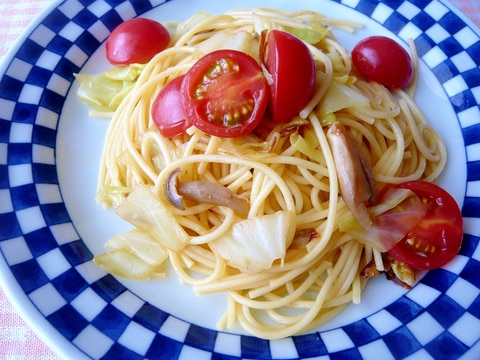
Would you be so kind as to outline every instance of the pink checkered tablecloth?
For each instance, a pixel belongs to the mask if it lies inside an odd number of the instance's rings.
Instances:
[[[13,307],[7,298],[4,292],[0,289],[0,359],[15,360],[49,360],[60,359],[60,357],[47,347],[42,341],[28,326]],[[0,5],[0,60],[4,57],[7,52],[14,44],[18,38],[31,21],[36,16],[52,2],[51,0],[1,0]],[[480,28],[480,5],[478,0],[451,0],[451,3],[455,6],[476,24]]]

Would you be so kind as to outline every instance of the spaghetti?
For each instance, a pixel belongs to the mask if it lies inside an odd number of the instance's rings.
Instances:
[[[283,259],[274,262],[269,269],[255,272],[244,272],[231,266],[216,250],[215,243],[241,216],[229,208],[204,204],[192,204],[184,209],[169,208],[177,222],[190,236],[190,242],[179,251],[168,251],[170,263],[182,282],[192,285],[196,294],[201,295],[223,292],[227,295],[228,309],[218,324],[219,328],[232,330],[238,324],[250,333],[260,338],[277,339],[311,330],[338,314],[347,304],[360,302],[362,289],[367,281],[360,276],[361,270],[374,259],[378,268],[383,268],[380,252],[365,245],[338,229],[339,220],[349,213],[339,192],[336,167],[326,135],[328,120],[333,117],[342,123],[367,155],[378,187],[413,179],[436,180],[445,165],[446,151],[443,142],[426,121],[409,94],[401,90],[391,91],[378,84],[365,82],[354,74],[348,53],[329,30],[316,46],[308,45],[316,61],[318,74],[316,92],[311,101],[291,124],[276,124],[262,129],[265,135],[246,135],[240,139],[209,136],[191,126],[186,134],[170,139],[162,137],[151,120],[150,110],[155,97],[166,83],[184,73],[208,50],[210,37],[219,32],[236,33],[242,31],[254,34],[261,22],[269,28],[306,28],[312,23],[352,30],[356,24],[330,19],[310,11],[291,12],[269,9],[250,10],[233,10],[221,15],[201,14],[176,26],[175,45],[160,53],[144,67],[134,88],[122,102],[113,115],[106,139],[99,176],[97,200],[108,206],[121,204],[127,194],[139,184],[147,185],[158,198],[165,201],[163,190],[169,174],[179,168],[184,179],[215,182],[228,188],[238,196],[249,200],[248,218],[286,211],[294,214],[296,234],[312,230],[316,235],[301,244],[296,236]],[[334,84],[340,84],[368,100],[361,105],[347,104],[329,113],[326,99]],[[114,190],[115,196],[106,196],[107,189]],[[302,134],[292,129],[303,128]]]

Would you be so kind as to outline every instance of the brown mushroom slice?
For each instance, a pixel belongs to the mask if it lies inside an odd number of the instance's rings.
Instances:
[[[176,208],[180,210],[185,210],[183,202],[183,196],[178,193],[177,186],[179,181],[178,176],[182,170],[180,168],[176,168],[175,170],[170,173],[167,179],[165,186],[164,192],[165,196],[170,203]]]
[[[238,196],[225,186],[209,181],[190,181],[188,182],[179,182],[177,186],[178,193],[186,199],[196,201],[200,203],[204,203],[228,207],[234,210],[244,214],[248,213],[249,205],[247,200]]]
[[[244,214],[248,213],[249,208],[249,204],[247,200],[239,196],[226,187],[214,182],[208,181],[194,181],[180,182],[178,179],[178,174],[180,173],[180,169],[175,169],[168,177],[165,187],[165,196],[175,207],[183,211],[184,209],[183,199],[191,200],[196,202],[229,207],[234,210]]]
[[[367,209],[367,205],[375,200],[376,192],[376,188],[374,179],[371,168],[365,155],[359,145],[351,136],[340,122],[336,120],[327,132],[327,137],[331,147],[338,176],[339,185],[341,194],[345,203],[353,215],[364,228],[368,228],[372,223]]]

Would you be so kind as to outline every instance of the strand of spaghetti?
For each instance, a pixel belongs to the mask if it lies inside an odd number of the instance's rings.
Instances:
[[[312,208],[312,209],[305,211],[300,214],[298,214],[296,218],[297,224],[297,226],[301,227],[305,227],[304,225],[314,224],[315,223],[325,219],[328,217],[329,212],[328,208],[321,210],[320,211],[314,208]]]
[[[327,307],[326,305],[327,301],[326,301],[323,308],[321,315],[314,319],[310,324],[306,325],[303,331],[306,332],[314,331],[316,329],[320,326],[331,320],[335,317],[347,307],[348,303],[340,303],[335,307]]]
[[[352,285],[352,289],[351,300],[353,304],[360,304],[361,302],[361,295],[363,287],[366,285],[366,280],[362,282],[362,278],[359,273],[360,272],[357,272],[353,280]],[[360,268],[362,269],[368,264],[364,264],[364,266]],[[350,294],[345,294],[348,295]]]
[[[382,255],[377,249],[372,249],[374,261],[375,261],[376,269],[379,271],[383,271],[385,270],[383,262]]]
[[[238,170],[233,172],[229,175],[223,177],[223,178],[219,179],[219,183],[225,186],[225,185],[231,190],[236,193],[240,187],[244,185],[249,181],[251,180],[252,176],[251,172],[245,172],[243,168],[239,168]]]
[[[297,169],[299,173],[300,174],[296,177],[300,176],[310,185],[315,189],[317,189],[324,192],[329,192],[330,188],[325,182],[321,181],[324,180],[326,176],[322,173],[316,173],[320,175],[322,180],[318,178],[307,169],[305,167],[297,165]]]
[[[320,193],[320,188],[313,188],[310,193],[310,201],[313,209],[320,211],[324,210],[325,208],[322,203],[323,198],[323,194]]]
[[[246,290],[261,286],[270,280],[276,273],[268,270],[267,271],[249,274],[245,273],[235,273],[232,275],[223,276],[223,277],[214,282],[201,284],[201,285],[194,286],[194,290],[195,294],[200,295],[214,294],[214,293]]]
[[[420,111],[418,107],[410,97],[403,91],[396,91],[396,94],[402,98],[399,102],[400,106],[405,109],[407,123],[411,130],[415,143],[424,156],[430,161],[436,162],[439,161],[441,162],[445,160],[445,152],[442,150],[446,150],[443,146],[443,142],[438,135],[428,124],[424,116]],[[430,135],[432,136],[432,144],[430,149],[426,146],[422,136],[418,129],[420,124],[426,128],[431,129]],[[436,149],[437,155],[433,155]],[[419,122],[414,122],[416,118]],[[419,128],[423,130],[423,127]]]
[[[215,268],[217,264],[219,259],[215,253],[211,251],[208,247],[205,247],[188,244],[183,250],[182,252],[191,259],[192,259],[194,263],[200,263],[204,266],[211,269]]]
[[[429,161],[435,162],[440,160],[440,154],[436,154],[428,148],[421,133],[419,131],[417,122],[412,114],[411,109],[404,99],[400,99],[399,103],[405,114],[405,118],[416,145],[418,149],[425,158]],[[423,122],[423,119],[419,119],[419,121]],[[436,150],[436,148],[432,150]]]
[[[226,215],[220,225],[215,227],[208,232],[202,235],[191,237],[189,243],[198,245],[208,243],[220,237],[228,231],[234,223],[235,215],[233,210],[226,208]]]
[[[196,212],[189,215],[183,214],[174,213],[177,217],[177,221],[180,226],[192,233],[197,234],[197,238],[198,237],[204,236],[208,234],[213,230],[204,222],[202,223],[195,215],[202,213],[197,210],[203,209],[204,211],[208,211],[210,206],[201,205],[201,207],[197,207]],[[193,243],[197,243],[199,241],[193,241]],[[189,241],[192,242],[192,240]]]
[[[344,306],[349,304],[354,300],[351,300],[355,298],[353,289],[354,285],[352,283],[352,291],[346,293],[340,296],[336,296],[330,299],[327,299],[324,304],[324,308],[332,308]],[[360,283],[360,281],[359,282],[360,277],[357,277],[358,281],[354,281]],[[360,284],[360,290],[358,291],[361,291],[362,285]]]
[[[174,47],[168,48],[154,56],[145,66],[136,82],[142,84],[148,82],[152,77],[161,73],[169,69],[172,73],[182,69],[190,63],[193,63],[194,59],[191,57],[196,51],[195,47],[183,46],[178,46]],[[175,69],[178,65],[179,68]],[[177,62],[174,64],[171,62]]]
[[[266,8],[257,8],[254,10],[242,9],[238,9],[227,11],[226,13],[236,18],[239,17],[246,19],[253,25],[255,17],[257,16],[268,19],[277,26],[287,27],[302,28],[308,27],[307,25],[300,22],[295,19],[296,15],[292,13],[293,14],[288,14],[287,12],[283,12],[276,9]]]
[[[270,196],[269,199],[271,202],[271,208],[274,212],[275,211],[281,210],[287,208],[287,207],[284,200],[283,195],[278,188],[273,188],[272,192],[273,196],[274,197]],[[279,206],[274,206],[275,203],[271,200],[275,199],[276,203]],[[293,197],[293,195],[290,190],[291,195],[292,194]]]
[[[192,126],[191,127],[187,129],[187,133],[190,135],[190,139],[183,145],[183,142],[182,144],[183,154],[182,152],[182,157],[186,157],[191,155],[194,153],[196,145],[201,139],[203,135],[203,133],[199,131],[195,131],[197,130]]]
[[[309,252],[306,256],[306,258],[314,257],[326,246],[335,226],[336,216],[335,212],[339,194],[336,169],[328,142],[319,120],[315,114],[311,113],[309,117],[310,122],[317,136],[318,141],[326,162],[329,174],[328,174],[330,185],[328,215],[326,219],[326,227],[319,241],[311,248],[309,248]]]
[[[157,131],[150,130],[146,132],[143,139],[142,144],[142,154],[152,159],[157,156],[159,156],[167,163],[172,162],[172,155],[174,151],[172,143],[165,138]],[[148,144],[148,148],[143,149],[144,143]],[[151,142],[149,145],[149,140],[151,140]],[[153,143],[154,145],[150,144]]]
[[[297,185],[297,183],[286,174],[284,174],[283,179],[284,179],[292,194],[294,199],[296,210],[296,214],[301,213],[304,206],[303,198],[303,194],[300,189]]]
[[[302,281],[302,289],[305,289],[305,291],[314,283],[315,279],[315,275],[319,276],[321,274],[328,268],[331,267],[331,263],[326,261],[322,261],[313,274],[309,268],[313,265],[307,264],[302,267],[292,269],[277,277],[271,280],[265,285],[261,287],[258,287],[248,292],[249,298],[254,299],[273,291],[275,289],[277,289],[301,275],[307,271],[311,272],[308,277],[308,278]],[[287,301],[280,306],[286,306],[291,302]],[[294,291],[298,293],[300,291],[298,288]],[[260,304],[262,302],[256,302]],[[253,306],[259,308],[261,307]]]
[[[155,172],[151,170],[142,155],[138,151],[133,139],[129,139],[128,137],[132,132],[128,127],[124,127],[124,133],[123,135],[125,139],[124,143],[125,145],[125,151],[127,152],[128,156],[132,158],[132,161],[128,160],[126,161],[135,163],[135,167],[126,167],[130,170],[136,169],[138,173],[140,171],[148,177],[150,181],[154,180],[156,176]]]
[[[364,247],[363,244],[355,240],[351,240],[342,247],[340,257],[338,260],[334,270],[338,268],[339,270],[337,277],[340,281],[336,281],[333,287],[332,286],[333,293],[342,295],[346,293],[349,288],[351,287],[355,277],[359,272],[360,254]]]
[[[236,315],[236,304],[230,296],[230,293],[227,293],[227,309],[216,325],[218,330],[222,330],[226,329],[233,330],[236,320],[235,313]]]
[[[207,155],[210,154],[215,154],[221,142],[221,138],[215,136],[211,136],[206,149],[203,153]],[[206,169],[207,163],[203,162],[198,165],[197,170],[198,174],[200,174],[200,175],[204,173]]]
[[[102,152],[102,156],[100,161],[99,172],[97,178],[97,193],[103,185],[108,183],[114,185],[120,185],[118,184],[112,184],[111,180],[109,176],[111,167],[108,164],[110,163],[111,157],[107,155],[106,150],[109,149],[111,153],[113,150],[113,146],[110,144],[115,137],[115,133],[120,131],[120,128],[116,128],[112,127],[112,123],[110,123],[109,130],[105,139]],[[114,178],[118,178],[118,173]],[[117,157],[113,157],[116,159]]]
[[[409,38],[407,41],[410,49],[412,62],[413,66],[413,77],[412,82],[408,89],[408,97],[413,99],[415,94],[418,83],[418,73],[419,61],[417,49],[414,42],[412,38]]]
[[[422,157],[419,160],[419,161],[418,165],[415,171],[407,176],[387,176],[380,174],[374,175],[377,176],[377,181],[389,184],[396,184],[407,181],[414,180],[422,178],[422,175],[425,170],[426,166],[426,159]]]
[[[364,139],[365,142],[368,143],[368,148],[370,151],[370,153],[376,157],[380,157],[384,151],[377,140],[374,132],[371,126],[368,125],[345,116],[337,116],[337,119],[343,123],[346,126],[359,132]]]
[[[182,34],[180,38],[176,40],[174,47],[185,46],[192,37],[196,34],[213,30],[217,31],[230,28],[232,21],[232,17],[228,15],[213,15],[204,13],[204,19],[203,19],[195,24],[191,24],[190,22],[185,23],[188,25],[193,25],[186,32]],[[180,29],[181,32],[184,29]]]
[[[313,171],[314,172],[319,173],[323,176],[327,176],[330,174],[330,170],[327,165],[326,168],[319,164],[313,161],[311,161],[294,156],[277,155],[277,156],[271,158],[267,161],[272,164],[285,164],[297,166],[297,167]]]
[[[258,198],[263,188],[262,186],[266,175],[262,172],[257,171],[259,170],[253,169],[252,174],[252,182],[250,192],[250,199],[254,199]],[[248,211],[252,213],[254,214],[256,213],[260,210],[258,209],[252,209]],[[257,206],[262,206],[262,204],[258,203],[257,202]],[[269,184],[272,185],[273,183]],[[265,189],[268,190],[270,189]]]
[[[249,311],[250,307],[242,307],[243,312],[237,314],[239,323],[252,334],[258,337],[269,339],[278,339],[287,337],[299,332],[306,328],[317,315],[322,307],[326,297],[334,281],[332,276],[328,275],[322,287],[318,293],[311,307],[299,321],[289,326],[283,326],[279,324],[275,326],[269,326],[267,331],[261,331],[257,326],[251,326],[251,322],[245,320],[248,320],[244,311]]]
[[[268,178],[266,178],[263,173],[260,177],[261,181],[257,181],[259,191],[254,193],[254,196],[250,196],[250,208],[247,216],[255,216],[260,213],[264,212],[264,208],[266,204],[265,200],[272,191],[275,185],[275,183]],[[254,171],[254,179],[256,178],[256,174]],[[285,185],[288,189],[288,186],[285,182]],[[290,188],[288,191],[290,192]],[[293,201],[293,195],[292,198]]]
[[[440,176],[440,175],[445,167],[447,160],[446,154],[447,150],[445,144],[436,133],[432,132],[434,137],[438,139],[437,140],[438,151],[440,155],[440,158],[433,168],[433,169],[430,174],[427,174],[424,178],[425,181],[435,182]],[[422,157],[421,159],[425,161],[427,161]]]
[[[222,258],[217,258],[215,263],[215,267],[211,273],[206,277],[202,279],[199,279],[189,275],[185,272],[183,267],[181,264],[180,256],[178,253],[170,252],[169,257],[171,264],[179,278],[189,284],[194,286],[213,281],[221,277],[224,272],[226,265]]]
[[[299,19],[299,20],[303,19],[307,19],[313,22],[318,22],[328,24],[339,28],[347,32],[352,33],[355,29],[359,29],[363,27],[363,24],[358,22],[341,19],[331,18],[315,12],[307,10],[299,11],[294,13]],[[302,15],[306,15],[303,18]]]
[[[300,111],[299,116],[302,118],[306,119],[320,101],[326,92],[328,88],[332,78],[333,70],[333,66],[331,60],[323,52],[316,48],[310,45],[308,45],[313,57],[319,60],[323,64],[325,68],[323,72],[317,71],[316,78],[316,83],[320,84],[318,88],[307,105]]]
[[[221,236],[227,229],[227,227],[237,220],[231,212],[232,210],[228,208],[220,207],[216,208],[212,205],[204,204],[200,204],[195,206],[191,206],[184,210],[172,209],[172,213],[175,215],[178,222],[181,226],[193,233],[198,234],[197,236],[192,235],[190,242],[195,243],[203,243],[211,241],[210,237],[215,237],[209,233],[214,232],[215,236]],[[221,220],[216,220],[213,210],[217,210],[221,217]],[[200,221],[195,217],[199,215],[207,215],[203,217],[203,221]],[[218,225],[222,228],[217,229]]]
[[[393,151],[385,152],[382,156],[373,167],[372,170],[375,174],[381,174],[387,176],[393,176],[397,174],[402,164],[405,148],[404,138],[403,133],[396,122],[392,119],[387,119],[386,123],[387,122],[395,137],[395,139],[392,144],[390,148]]]
[[[329,47],[333,49],[333,52],[339,55],[340,57],[339,59],[342,67],[338,66],[336,68],[336,72],[342,74],[348,75],[351,71],[352,67],[352,62],[347,49],[342,46],[339,42],[332,38],[326,37],[325,42]]]
[[[292,306],[293,303],[309,290],[309,289],[318,277],[325,273],[327,269],[331,267],[331,263],[327,262],[322,262],[316,266],[313,270],[311,270],[307,278],[301,281],[295,291],[287,295],[280,297],[278,297],[274,300],[255,300],[256,296],[250,296],[251,290],[248,294],[249,297],[243,296],[235,292],[230,295],[237,303],[254,309],[258,309],[262,310],[279,308],[287,306]],[[302,271],[291,271],[295,277],[306,271]],[[258,296],[271,292],[274,288],[261,294]]]

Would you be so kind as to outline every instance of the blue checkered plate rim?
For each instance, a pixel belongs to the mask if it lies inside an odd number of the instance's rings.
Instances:
[[[365,22],[365,27],[353,35],[339,32],[336,36],[350,49],[360,37],[382,33],[404,42],[411,37],[415,42],[421,62],[419,89],[416,100],[447,143],[449,161],[441,182],[460,203],[465,222],[464,243],[459,255],[446,267],[425,273],[413,290],[406,292],[384,281],[374,281],[367,286],[362,304],[349,307],[343,314],[314,332],[274,341],[263,340],[244,334],[215,331],[216,304],[223,298],[195,299],[187,289],[169,280],[162,284],[123,281],[103,272],[91,262],[94,254],[103,251],[103,242],[123,225],[94,203],[96,172],[107,122],[88,118],[87,109],[76,100],[73,73],[105,70],[103,43],[110,32],[122,21],[137,16],[153,17],[159,20],[184,19],[203,9],[217,14],[233,7],[227,2],[212,0],[197,2],[190,0],[152,1],[130,0],[66,0],[55,3],[32,24],[2,64],[0,72],[0,279],[3,288],[28,322],[49,345],[66,359],[305,359],[310,358],[333,359],[472,359],[480,357],[480,226],[477,218],[480,214],[480,41],[478,29],[447,4],[437,0],[401,1],[346,0],[320,1],[245,0],[241,7],[267,6],[290,9],[313,9],[330,16]]]

